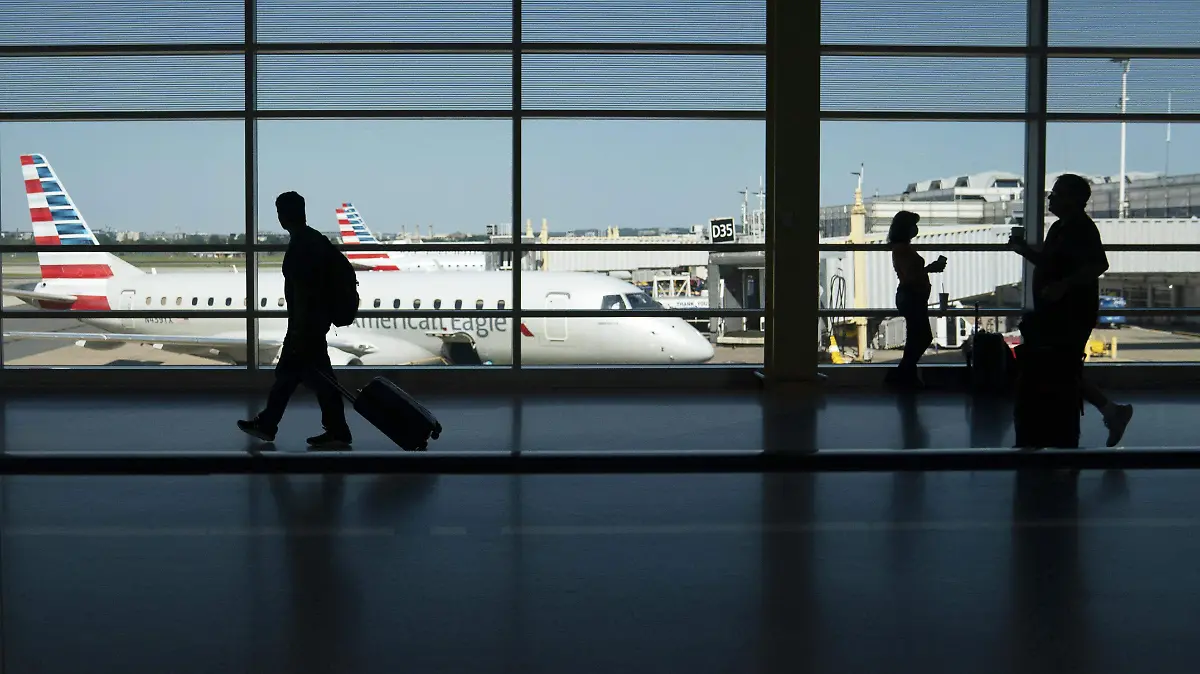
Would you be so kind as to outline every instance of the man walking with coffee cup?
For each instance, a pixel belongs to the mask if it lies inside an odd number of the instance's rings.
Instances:
[[[1064,174],[1057,179],[1048,197],[1048,209],[1059,218],[1048,230],[1043,244],[1036,246],[1027,243],[1022,228],[1014,229],[1008,245],[1034,265],[1033,283],[1034,313],[1040,325],[1052,326],[1057,338],[1077,350],[1081,358],[1091,334],[1099,319],[1099,277],[1107,271],[1109,265],[1097,226],[1084,209],[1092,193],[1089,182],[1078,174]],[[1094,384],[1084,379],[1082,385],[1084,399],[1099,410],[1109,431],[1107,446],[1112,447],[1119,443],[1133,414],[1132,405],[1114,403]]]

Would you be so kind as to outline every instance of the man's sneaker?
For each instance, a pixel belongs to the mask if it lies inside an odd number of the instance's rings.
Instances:
[[[328,432],[326,432],[320,435],[308,438],[307,442],[311,446],[318,449],[348,449],[351,445],[351,439],[349,435],[343,436],[338,436]]]
[[[1109,431],[1107,446],[1112,447],[1116,446],[1121,440],[1133,414],[1133,405],[1125,404],[1114,405],[1112,412],[1104,416],[1104,423],[1108,427]]]
[[[250,420],[239,420],[237,423],[239,429],[248,434],[265,442],[273,442],[277,431],[273,428],[267,427],[257,417]]]

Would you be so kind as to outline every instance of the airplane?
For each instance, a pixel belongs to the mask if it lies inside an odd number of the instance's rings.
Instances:
[[[537,271],[522,276],[522,306],[532,309],[614,309],[599,317],[528,318],[514,325],[509,317],[359,317],[352,326],[331,329],[327,337],[330,359],[335,365],[512,364],[512,330],[520,331],[522,362],[537,365],[592,365],[615,364],[668,365],[705,363],[713,358],[714,348],[705,337],[681,318],[637,316],[638,309],[658,306],[636,286],[608,276],[590,273]],[[108,332],[56,332],[4,331],[5,339],[65,340],[90,348],[114,348],[123,343],[136,343],[236,364],[248,362],[245,318],[204,318],[205,311],[246,307],[243,274],[203,272],[147,273],[112,254],[86,249],[99,243],[44,154],[25,154],[20,157],[36,244],[64,248],[37,253],[43,279],[31,289],[4,288],[1,292],[41,309],[112,311],[112,317],[79,319],[84,323]],[[464,309],[503,309],[512,304],[510,271],[419,274],[358,272],[361,308]],[[286,317],[259,319],[258,359],[263,364],[277,362],[286,328]],[[260,270],[258,307],[285,310],[282,271]],[[120,311],[155,308],[195,312],[197,317],[124,317]]]
[[[357,252],[347,249],[344,253],[356,269],[371,271],[454,271],[471,270],[482,271],[486,269],[484,253],[475,251],[465,252],[414,252],[372,251]],[[352,245],[379,243],[367,227],[360,213],[352,203],[346,202],[335,210],[343,244]]]

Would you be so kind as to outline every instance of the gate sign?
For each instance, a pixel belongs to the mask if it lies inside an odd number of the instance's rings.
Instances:
[[[710,220],[710,234],[712,242],[719,243],[733,242],[735,238],[734,218],[715,218]]]

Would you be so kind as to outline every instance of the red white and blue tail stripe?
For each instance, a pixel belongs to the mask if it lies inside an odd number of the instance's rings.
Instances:
[[[352,203],[346,202],[336,209],[336,213],[343,243],[348,245],[369,244],[375,244],[379,243],[366,226],[361,215]],[[399,271],[399,267],[394,262],[390,253],[386,251],[352,252],[347,251],[345,256],[356,266],[374,271]]]
[[[136,268],[108,253],[87,250],[100,244],[43,154],[25,154],[20,156],[20,160],[36,245],[62,247],[63,251],[39,251],[38,258],[43,281],[54,283],[55,288],[77,298],[70,308],[93,310],[110,308],[107,298],[107,280],[117,274],[142,273]]]

